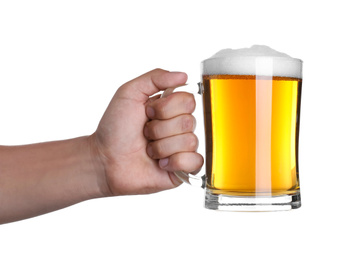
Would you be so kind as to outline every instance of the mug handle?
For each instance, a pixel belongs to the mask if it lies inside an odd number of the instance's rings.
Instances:
[[[183,171],[175,171],[174,174],[183,182],[196,187],[205,188],[206,179],[205,175],[199,176],[194,175],[190,173],[187,173]],[[160,98],[164,98],[172,94],[175,88],[167,88],[162,94]],[[202,94],[203,92],[203,87],[201,83],[198,83],[198,85],[199,89],[198,94]]]

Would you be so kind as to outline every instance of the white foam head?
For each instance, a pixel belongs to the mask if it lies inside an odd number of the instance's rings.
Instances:
[[[267,46],[259,45],[255,45],[250,48],[236,49],[224,49],[216,53],[216,54],[202,62],[202,75],[247,75],[274,76],[287,77],[302,78],[302,61],[299,59],[293,58],[286,54],[274,50]]]

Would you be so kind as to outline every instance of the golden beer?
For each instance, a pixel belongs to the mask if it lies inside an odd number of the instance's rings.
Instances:
[[[286,54],[261,45],[255,45],[249,48],[235,49],[224,49],[201,62],[201,76],[202,80],[199,85],[203,100],[206,147],[206,174],[200,178],[181,171],[176,172],[177,176],[185,182],[205,188],[205,207],[214,210],[241,211],[274,211],[295,209],[301,207],[298,162],[298,151],[300,108],[302,85],[302,61]]]
[[[302,82],[301,78],[272,76],[238,75],[203,75],[203,102],[206,142],[206,167],[207,181],[206,185],[212,194],[219,194],[231,196],[274,196],[295,194],[299,189],[298,166],[298,143],[301,89]]]

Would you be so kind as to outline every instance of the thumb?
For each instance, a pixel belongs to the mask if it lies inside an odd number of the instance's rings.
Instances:
[[[173,88],[184,85],[187,80],[187,74],[182,72],[170,72],[165,70],[159,69],[155,69],[132,80],[126,83],[121,87],[122,91],[122,95],[139,100],[146,102],[149,97],[157,93],[162,90],[169,88]]]

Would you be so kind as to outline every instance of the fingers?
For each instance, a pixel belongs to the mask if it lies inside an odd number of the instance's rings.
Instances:
[[[159,165],[161,168],[172,172],[180,170],[187,172],[196,173],[199,171],[203,164],[203,157],[196,152],[199,144],[197,136],[191,131],[192,123],[189,124],[186,128],[182,129],[182,127],[168,128],[165,126],[171,125],[175,122],[187,117],[193,120],[191,115],[185,115],[169,120],[161,121],[155,120],[151,121],[150,125],[155,125],[155,127],[145,127],[145,135],[156,138],[154,141],[149,143],[146,150],[150,158],[155,159],[159,159]],[[189,130],[191,132],[185,133],[181,132]],[[151,129],[160,129],[159,131],[151,130]],[[180,134],[173,135],[179,131]],[[158,137],[163,137],[159,140]],[[164,137],[167,135],[172,135],[170,136]]]
[[[167,120],[153,120],[146,123],[144,130],[144,134],[147,139],[152,140],[156,140],[168,137],[185,133],[189,133],[194,131],[196,126],[196,120],[193,115],[188,114],[184,114]]]
[[[159,159],[168,157],[176,153],[183,152],[195,152],[198,147],[198,140],[196,136],[192,133],[183,134],[174,136],[151,142],[147,145],[147,154],[153,159]]]
[[[159,166],[164,169],[170,172],[180,171],[179,170],[191,173],[197,173],[202,166],[204,161],[202,156],[196,152],[198,145],[198,139],[194,132],[196,124],[196,120],[191,114],[195,108],[195,103],[194,96],[188,93],[176,92],[164,98],[152,99],[146,106],[146,113],[151,120],[145,124],[144,130],[144,134],[147,139],[151,141],[147,146],[147,154],[153,159],[159,160]]]
[[[171,156],[170,157],[159,160],[159,166],[163,169],[173,172],[178,171],[182,171],[197,174],[200,169],[203,166],[204,160],[201,154],[195,153],[183,152],[185,153],[178,153]]]
[[[176,92],[164,98],[157,99],[152,102],[147,103],[146,112],[147,116],[151,119],[169,119],[182,114],[190,114],[194,112],[196,104],[193,94],[184,92]]]
[[[193,94],[182,92],[176,92],[160,98],[152,97],[145,103],[147,116],[150,120],[145,124],[144,131],[145,137],[150,141],[147,146],[146,151],[149,157],[159,161],[159,166],[169,172],[182,171],[193,173],[197,173],[202,166],[204,161],[202,156],[196,152],[198,145],[198,139],[194,133],[196,122],[195,118],[191,114],[194,112],[196,104]],[[173,73],[161,73],[152,77],[153,84],[160,90],[179,86],[184,84],[186,80],[185,74]]]

